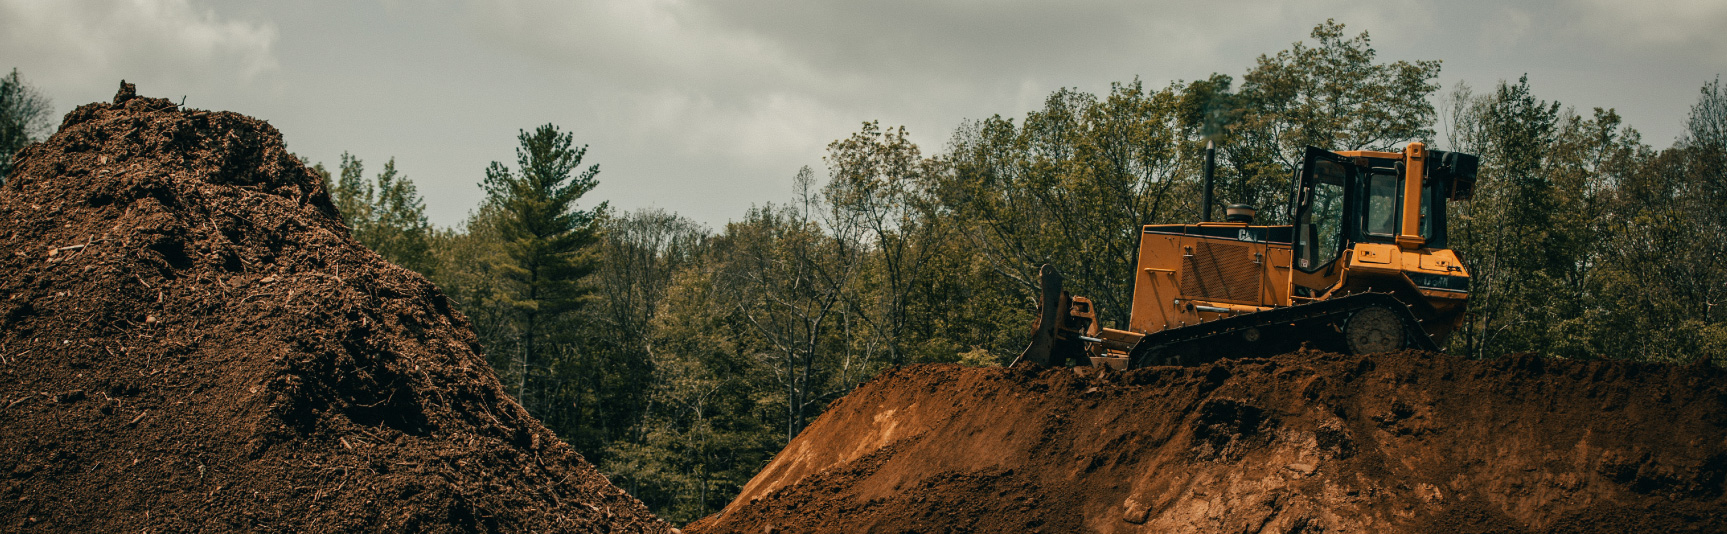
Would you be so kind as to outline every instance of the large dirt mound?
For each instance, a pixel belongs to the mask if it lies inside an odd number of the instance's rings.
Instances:
[[[1263,359],[1227,361],[1196,368],[1158,368],[1120,372],[918,366],[888,371],[835,404],[770,463],[725,511],[688,526],[690,532],[1273,532],[1727,532],[1727,382],[1715,367],[1555,361],[1530,356],[1478,362],[1427,352],[1362,357],[1306,352]]]
[[[168,100],[135,97],[125,85],[112,104],[87,104],[68,114],[57,135],[18,154],[15,173],[0,191],[0,448],[0,530],[77,532],[174,531],[345,532],[557,531],[649,532],[669,529],[509,399],[480,355],[470,326],[424,278],[384,261],[348,236],[318,178],[286,152],[276,129],[235,113],[180,109]]]

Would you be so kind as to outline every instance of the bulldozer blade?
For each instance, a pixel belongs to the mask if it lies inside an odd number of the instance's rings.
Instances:
[[[1033,332],[1030,344],[1014,362],[1028,361],[1047,367],[1065,363],[1065,354],[1060,362],[1056,361],[1057,329],[1067,314],[1067,308],[1071,300],[1062,289],[1062,278],[1053,266],[1045,263],[1040,270],[1041,296],[1039,306],[1039,320]]]

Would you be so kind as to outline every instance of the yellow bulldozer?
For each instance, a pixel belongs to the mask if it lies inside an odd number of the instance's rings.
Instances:
[[[1061,275],[1049,264],[1042,267],[1039,319],[1031,343],[1018,359],[1047,366],[1104,365],[1120,369],[1162,365],[1197,365],[1223,358],[1264,357],[1303,348],[1360,354],[1409,349],[1435,350],[1462,322],[1471,280],[1458,255],[1447,246],[1447,202],[1469,199],[1474,187],[1478,157],[1429,149],[1414,141],[1398,152],[1356,151],[1333,152],[1309,147],[1294,177],[1288,209],[1290,225],[1254,225],[1255,209],[1239,204],[1229,206],[1223,222],[1210,222],[1213,154],[1208,146],[1202,214],[1197,224],[1145,225],[1141,234],[1129,323],[1126,329],[1102,328],[1091,300],[1063,292]]]

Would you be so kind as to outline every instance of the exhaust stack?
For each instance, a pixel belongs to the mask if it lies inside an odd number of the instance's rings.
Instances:
[[[1213,192],[1215,164],[1215,151],[1213,142],[1208,140],[1206,150],[1206,154],[1203,169],[1204,188],[1203,189],[1200,222],[1210,222],[1212,218]]]

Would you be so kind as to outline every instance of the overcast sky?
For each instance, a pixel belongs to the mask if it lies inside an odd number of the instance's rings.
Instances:
[[[58,115],[80,104],[111,99],[120,79],[137,83],[140,93],[206,109],[236,111],[267,120],[283,132],[291,151],[334,168],[343,150],[364,159],[371,175],[389,158],[421,188],[434,224],[456,225],[479,200],[478,182],[490,160],[513,164],[516,131],[553,122],[590,147],[586,162],[601,164],[601,186],[587,197],[627,210],[657,206],[717,228],[755,204],[788,199],[799,166],[821,167],[824,147],[869,120],[907,127],[926,153],[938,152],[961,120],[998,114],[1020,118],[1060,86],[1103,93],[1111,82],[1141,78],[1151,88],[1221,72],[1239,78],[1259,55],[1282,51],[1328,17],[1345,23],[1350,34],[1368,30],[1381,61],[1439,59],[1446,88],[1462,80],[1482,91],[1526,73],[1537,96],[1578,108],[1613,107],[1656,148],[1670,147],[1702,85],[1727,69],[1727,0],[1446,1],[1142,1],[892,0],[865,2],[738,0],[316,0],[0,0],[0,68],[13,68],[52,99]]]

